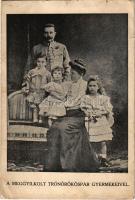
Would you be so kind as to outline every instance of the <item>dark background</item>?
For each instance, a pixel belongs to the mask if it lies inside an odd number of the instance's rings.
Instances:
[[[85,60],[88,69],[85,78],[87,81],[89,74],[97,74],[101,77],[108,95],[110,96],[114,109],[115,124],[113,127],[113,131],[114,137],[112,145],[112,148],[127,149],[128,135],[128,78],[127,80],[128,74],[128,14],[48,14],[29,15],[19,14],[17,15],[7,15],[7,65],[8,95],[11,91],[15,91],[21,88],[22,80],[25,66],[28,54],[31,48],[42,40],[42,36],[44,24],[49,23],[54,23],[57,28],[57,33],[56,40],[66,45],[70,55],[71,59],[79,57]]]

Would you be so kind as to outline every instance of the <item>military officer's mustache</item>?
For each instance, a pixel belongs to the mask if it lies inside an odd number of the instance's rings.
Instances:
[[[51,39],[53,38],[48,36],[47,39]]]

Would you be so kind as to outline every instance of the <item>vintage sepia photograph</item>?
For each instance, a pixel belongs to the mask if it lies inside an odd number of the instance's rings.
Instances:
[[[80,173],[84,172],[91,173],[128,173],[128,13],[67,13],[62,14],[6,14],[7,46],[7,97],[8,101],[7,112],[7,172],[69,172]]]
[[[0,100],[1,108],[0,167],[0,198],[22,199],[133,199],[134,195],[134,109],[134,37],[134,0],[93,0],[33,1],[9,1],[2,1],[1,26],[1,96]]]

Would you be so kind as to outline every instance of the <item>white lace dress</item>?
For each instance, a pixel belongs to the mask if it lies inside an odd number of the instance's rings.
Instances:
[[[60,83],[50,82],[44,86],[44,90],[49,93],[48,97],[47,97],[43,100],[39,106],[40,110],[39,114],[42,116],[46,116],[57,117],[65,116],[66,115],[66,111],[64,103],[66,99],[66,95],[68,91],[68,84],[65,82]]]
[[[112,108],[113,108],[109,97],[104,95],[99,95],[99,94],[95,96],[86,95],[82,97],[81,102],[81,106],[80,104],[81,109],[85,112],[86,116],[85,123],[87,129],[89,133],[90,141],[93,142],[98,142],[112,140],[113,134],[112,136],[112,131],[111,126],[112,126],[114,122]]]

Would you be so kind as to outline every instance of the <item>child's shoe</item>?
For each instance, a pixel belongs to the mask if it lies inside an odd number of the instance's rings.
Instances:
[[[39,115],[39,121],[38,121],[40,124],[43,123],[42,116]]]
[[[106,160],[108,159],[102,158],[101,157],[100,164],[101,162],[101,167],[110,167],[112,165]]]
[[[39,123],[43,123],[42,119],[39,119]]]
[[[53,119],[49,118],[48,119],[48,123],[49,127],[51,127],[53,122]]]

